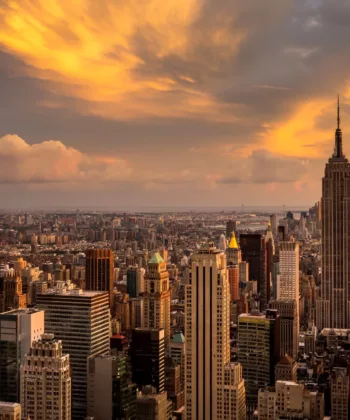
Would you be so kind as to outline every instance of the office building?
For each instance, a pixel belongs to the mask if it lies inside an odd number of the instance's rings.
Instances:
[[[170,356],[173,361],[181,366],[181,379],[182,389],[184,389],[185,379],[185,365],[186,345],[185,338],[182,332],[178,332],[176,333],[175,333],[172,339],[170,346]]]
[[[105,291],[109,293],[109,299],[111,311],[113,311],[114,300],[113,295],[114,264],[114,257],[112,249],[88,249],[86,252],[86,290],[97,291]]]
[[[172,402],[167,400],[167,392],[157,393],[155,389],[149,386],[143,388],[142,392],[139,393],[136,400],[136,420],[168,420],[171,418],[172,406]],[[170,413],[168,412],[170,407]]]
[[[277,278],[277,300],[284,299],[292,299],[299,302],[299,244],[295,242],[279,242],[279,274]]]
[[[230,298],[232,302],[238,301],[239,297],[239,266],[237,265],[229,265],[227,268],[228,277],[230,290]]]
[[[165,363],[166,369],[166,378],[165,387],[168,397],[173,403],[173,410],[177,410],[184,406],[185,400],[184,390],[181,384],[181,366],[171,359],[172,358],[167,358]]]
[[[275,301],[270,301],[269,306],[271,309],[275,309],[278,311],[280,318],[280,345],[281,357],[287,354],[295,360],[297,360],[298,353],[299,347],[299,323],[298,308],[296,300],[288,299],[282,299]]]
[[[22,412],[20,403],[2,402],[0,401],[0,420],[21,420],[21,414]]]
[[[134,419],[136,415],[136,399],[137,389],[135,384],[129,384],[128,379],[127,362],[127,358],[125,354],[114,351],[101,355],[88,357],[88,416],[101,420],[122,419]]]
[[[44,312],[33,309],[18,309],[0,314],[0,401],[13,402],[20,402],[20,365],[23,363],[25,354],[29,352],[32,342],[39,339],[44,332]]]
[[[242,260],[248,262],[249,266],[249,280],[253,280],[257,281],[258,288],[258,292],[260,295],[260,308],[264,309],[267,303],[267,285],[265,277],[266,277],[266,262],[265,241],[264,237],[260,234],[240,234],[240,246],[242,254]]]
[[[346,368],[334,367],[331,373],[331,411],[332,419],[341,420],[349,420],[349,401],[350,397],[349,390],[349,376]]]
[[[92,355],[104,354],[109,350],[110,336],[110,323],[109,296],[108,292],[84,291],[80,289],[63,289],[49,289],[46,293],[37,296],[37,307],[45,311],[45,332],[54,334],[57,339],[62,341],[63,347],[63,352],[70,354],[70,360],[72,383],[72,420],[79,419],[86,417],[87,401],[87,358]]]
[[[271,223],[269,222],[265,237],[265,257],[266,261],[265,268],[266,295],[266,303],[270,302],[271,295],[272,283],[273,269],[273,265],[275,253],[275,247],[273,233],[272,235]]]
[[[278,219],[277,214],[271,214],[270,217],[270,222],[272,233],[274,237],[277,237],[278,231]]]
[[[143,293],[144,303],[144,327],[147,328],[164,329],[164,333],[165,347],[168,348],[170,341],[170,300],[171,292],[169,286],[169,274],[166,268],[166,263],[160,255],[159,253],[155,253],[149,261],[145,277],[145,292]]]
[[[275,370],[275,381],[292,381],[296,382],[297,378],[297,364],[290,356],[286,355],[282,357],[276,365]]]
[[[246,388],[247,406],[250,412],[256,408],[257,404],[258,390],[268,385],[273,385],[275,381],[275,366],[279,359],[280,353],[280,319],[277,310],[268,309],[264,315],[257,310],[253,309],[249,314],[241,314],[238,318],[238,342],[237,357],[243,368],[243,377],[245,381]]]
[[[333,154],[326,163],[325,172],[322,182],[322,198],[321,202],[322,212],[322,230],[321,251],[322,257],[321,261],[322,277],[320,297],[317,301],[316,320],[318,329],[329,328],[350,328],[350,296],[349,292],[350,276],[350,224],[348,220],[348,215],[350,211],[350,163],[343,153],[342,144],[342,132],[340,126],[339,103],[338,99],[338,122],[335,134],[335,145]]]
[[[236,236],[234,231],[232,231],[230,235],[230,238],[227,249],[226,248],[227,265],[237,265],[241,263],[242,259],[242,255],[241,251],[237,242]]]
[[[276,420],[276,397],[275,386],[265,387],[259,390],[258,395],[258,420]]]
[[[161,393],[165,391],[165,334],[164,329],[159,329],[137,328],[132,331],[132,340],[130,352],[131,356],[132,374],[132,380],[138,387],[140,390],[144,386],[150,385],[155,388],[157,393]]]
[[[25,356],[24,361],[21,367],[21,403],[24,419],[29,418],[33,420],[44,420],[48,419],[67,420],[71,420],[71,384],[69,354],[63,354],[61,341],[55,339],[53,334],[43,334],[40,340],[34,341],[29,353]]]
[[[27,301],[27,297],[22,291],[22,280],[19,272],[13,269],[9,269],[6,273],[3,279],[1,279],[0,292],[0,313],[6,312],[10,310],[15,309],[26,308]]]
[[[129,267],[127,271],[127,294],[128,292],[130,298],[138,298],[140,294],[144,292],[144,275],[145,271],[143,268],[135,267]]]
[[[185,326],[186,348],[186,398],[187,418],[194,420],[207,420],[215,418],[219,420],[227,418],[236,419],[245,419],[244,388],[244,380],[239,374],[239,366],[230,363],[229,319],[230,315],[230,296],[225,254],[215,248],[211,242],[203,245],[192,257],[187,283],[185,287],[185,309],[186,319]],[[233,410],[234,406],[238,411]]]

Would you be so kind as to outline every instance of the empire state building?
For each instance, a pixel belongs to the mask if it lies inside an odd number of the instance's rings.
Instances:
[[[340,128],[339,103],[338,97],[338,109],[337,128],[335,132],[335,143],[334,152],[326,164],[325,173],[322,182],[322,246],[321,250],[322,256],[322,273],[320,293],[320,298],[317,302],[317,325],[318,329],[327,328],[350,328],[350,163],[343,153],[342,146],[342,132]]]

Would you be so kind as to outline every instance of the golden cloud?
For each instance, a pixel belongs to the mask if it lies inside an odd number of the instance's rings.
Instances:
[[[4,50],[22,60],[28,67],[29,75],[52,82],[51,89],[56,93],[82,99],[80,112],[122,119],[146,116],[204,116],[217,120],[233,120],[233,106],[219,104],[211,94],[202,91],[191,73],[185,74],[183,70],[167,72],[161,70],[164,60],[174,57],[185,61],[193,59],[196,32],[193,28],[201,10],[201,0],[117,0],[113,1],[67,0],[5,0],[4,6],[0,6],[0,42]],[[218,50],[217,60],[223,54],[233,56],[245,34],[241,31],[231,32],[232,19],[220,15],[206,34],[196,33]],[[210,64],[214,72],[217,65],[214,59]]]

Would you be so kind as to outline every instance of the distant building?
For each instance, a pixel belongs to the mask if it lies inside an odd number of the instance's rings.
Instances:
[[[275,381],[292,381],[296,382],[297,378],[297,364],[290,356],[286,355],[285,356],[281,358],[279,362],[276,364],[275,371]]]
[[[21,405],[19,403],[5,402],[1,402],[0,400],[0,420],[21,420],[21,413],[22,413],[21,409]]]
[[[105,291],[109,293],[110,308],[113,310],[114,299],[113,294],[114,263],[114,255],[112,249],[88,249],[86,252],[86,290],[97,291]]]
[[[237,221],[235,220],[228,220],[226,224],[226,237],[229,238],[233,231],[236,235],[237,233]]]
[[[265,242],[264,237],[260,234],[240,234],[240,246],[242,254],[242,260],[249,263],[249,280],[256,280],[258,287],[258,293],[260,293],[260,306],[263,310],[268,302],[267,301],[266,265]]]
[[[62,342],[55,339],[53,334],[43,334],[40,340],[34,341],[29,353],[25,357],[24,362],[21,367],[21,404],[23,411],[23,417],[35,420],[51,419],[56,418],[62,420],[71,420],[71,384],[69,355],[62,352]]]
[[[135,267],[129,267],[127,271],[127,294],[128,292],[130,298],[135,298],[139,297],[140,293],[144,292],[144,275],[145,271],[143,268]]]
[[[159,253],[155,253],[151,259],[149,260],[145,277],[145,292],[143,293],[144,303],[144,315],[143,320],[145,328],[164,328],[164,333],[165,347],[168,348],[170,341],[170,296],[171,292],[169,286],[169,274],[166,267],[166,263],[160,255]]]
[[[27,299],[26,295],[22,291],[22,280],[19,271],[15,271],[14,269],[9,269],[6,273],[4,278],[0,285],[0,313],[2,313],[14,309],[26,308]]]
[[[38,340],[44,332],[44,312],[36,309],[18,309],[0,314],[0,401],[15,402],[20,402],[20,366],[24,361],[25,354],[29,353],[33,341]]]
[[[171,418],[172,406],[172,402],[167,400],[167,392],[160,393],[156,393],[155,389],[151,389],[153,388],[149,386],[143,388],[143,392],[137,396],[136,405],[136,420],[168,420]]]

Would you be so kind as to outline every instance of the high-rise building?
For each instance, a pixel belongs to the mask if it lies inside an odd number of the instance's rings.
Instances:
[[[145,291],[143,295],[144,299],[144,327],[149,328],[164,329],[164,337],[166,349],[169,347],[170,341],[170,300],[171,292],[169,286],[169,274],[166,268],[166,263],[162,258],[159,253],[155,253],[149,261],[145,277]]]
[[[330,328],[350,328],[350,322],[350,248],[350,225],[348,215],[350,211],[350,164],[342,149],[342,132],[340,127],[339,104],[338,98],[338,124],[335,133],[335,145],[333,154],[326,163],[325,174],[322,181],[322,223],[321,260],[322,278],[320,292],[320,298],[317,302],[317,329]]]
[[[71,420],[71,384],[69,354],[63,354],[61,341],[55,339],[53,334],[43,334],[40,340],[34,341],[29,353],[25,357],[24,362],[21,367],[21,404],[23,411],[23,418],[29,418],[33,420],[44,420],[48,419]]]
[[[86,290],[97,291],[107,291],[109,294],[110,307],[112,311],[113,309],[114,300],[113,293],[114,265],[114,257],[112,249],[88,249],[86,253]]]
[[[265,237],[265,254],[266,262],[265,267],[266,297],[266,305],[270,301],[271,295],[272,284],[273,272],[273,265],[275,252],[275,248],[274,239],[271,227],[271,223],[269,222]]]
[[[15,269],[11,269],[6,272],[4,279],[2,281],[2,286],[0,292],[0,313],[8,311],[12,309],[18,309],[26,307],[27,299],[26,295],[22,291],[22,280],[19,272],[14,270]]]
[[[125,354],[113,351],[102,355],[94,356],[90,356],[88,360],[88,416],[101,420],[122,419],[135,419],[136,413],[136,399],[137,389],[135,384],[128,384],[127,358]]]
[[[225,252],[227,247],[227,242],[226,238],[224,234],[222,234],[220,235],[219,244],[219,248],[220,250]]]
[[[272,232],[272,234],[276,237],[278,233],[278,221],[277,214],[271,214],[270,217],[270,221]]]
[[[240,246],[242,254],[242,260],[249,263],[249,280],[256,280],[258,285],[258,292],[260,295],[260,303],[261,309],[264,309],[266,304],[268,303],[266,299],[267,297],[266,270],[266,262],[265,241],[264,237],[260,234],[240,234]]]
[[[227,249],[226,248],[227,265],[235,264],[238,265],[242,260],[242,255],[241,251],[237,242],[236,236],[234,231],[232,231],[230,235],[230,238]]]
[[[331,376],[331,412],[332,418],[339,420],[349,420],[349,401],[350,399],[349,376],[346,368],[335,367],[332,371]]]
[[[229,335],[230,319],[230,296],[225,254],[215,248],[212,243],[202,245],[198,252],[192,255],[192,264],[188,274],[188,281],[185,287],[185,303],[186,319],[185,326],[186,348],[186,394],[187,418],[194,420],[207,420],[215,418],[219,420],[228,418],[235,419],[245,419],[245,406],[244,397],[245,393],[244,380],[240,374],[240,365],[230,363],[230,339]]]
[[[140,389],[144,386],[150,385],[156,389],[157,393],[161,393],[165,391],[165,336],[164,329],[137,328],[132,331],[131,355],[132,373],[132,379]]]
[[[296,300],[299,305],[299,244],[296,242],[279,242],[279,275],[277,278],[277,300],[284,299],[291,299]]]
[[[46,293],[37,296],[37,307],[45,311],[45,332],[54,334],[58,340],[62,340],[63,346],[63,352],[70,354],[70,360],[72,383],[72,419],[80,420],[86,416],[87,402],[87,358],[92,355],[104,354],[109,350],[110,334],[110,321],[109,296],[107,292],[89,291],[83,291],[79,289],[65,290],[49,289]]]
[[[273,385],[275,381],[275,366],[279,359],[280,353],[280,319],[277,310],[268,309],[264,315],[257,310],[253,309],[250,314],[241,314],[238,318],[238,351],[237,349],[238,361],[243,365],[243,376],[245,380],[247,401],[247,409],[251,412],[256,408],[259,389],[268,385]]]
[[[21,406],[19,403],[5,402],[0,402],[0,420],[21,420],[21,412],[22,414]]]
[[[290,299],[279,299],[281,300],[270,301],[269,306],[272,309],[276,309],[280,316],[280,345],[281,357],[287,354],[295,360],[297,360],[298,353],[299,347],[299,320],[297,304],[296,300]]]
[[[182,389],[184,389],[185,379],[185,365],[186,345],[185,338],[182,332],[179,332],[175,333],[170,345],[170,356],[173,361],[181,366],[181,381]]]
[[[145,270],[136,266],[137,267],[129,267],[127,271],[127,293],[129,294],[130,298],[135,298],[139,297],[140,293],[144,292],[144,276]]]
[[[167,392],[160,393],[156,393],[155,389],[149,386],[143,388],[142,392],[138,394],[136,401],[136,420],[169,420],[169,402],[167,399]],[[172,404],[170,401],[170,405]],[[171,416],[171,410],[170,413]]]
[[[34,309],[18,309],[0,314],[0,401],[13,402],[20,402],[20,365],[23,363],[25,354],[29,352],[32,342],[39,339],[44,332],[44,312]]]

